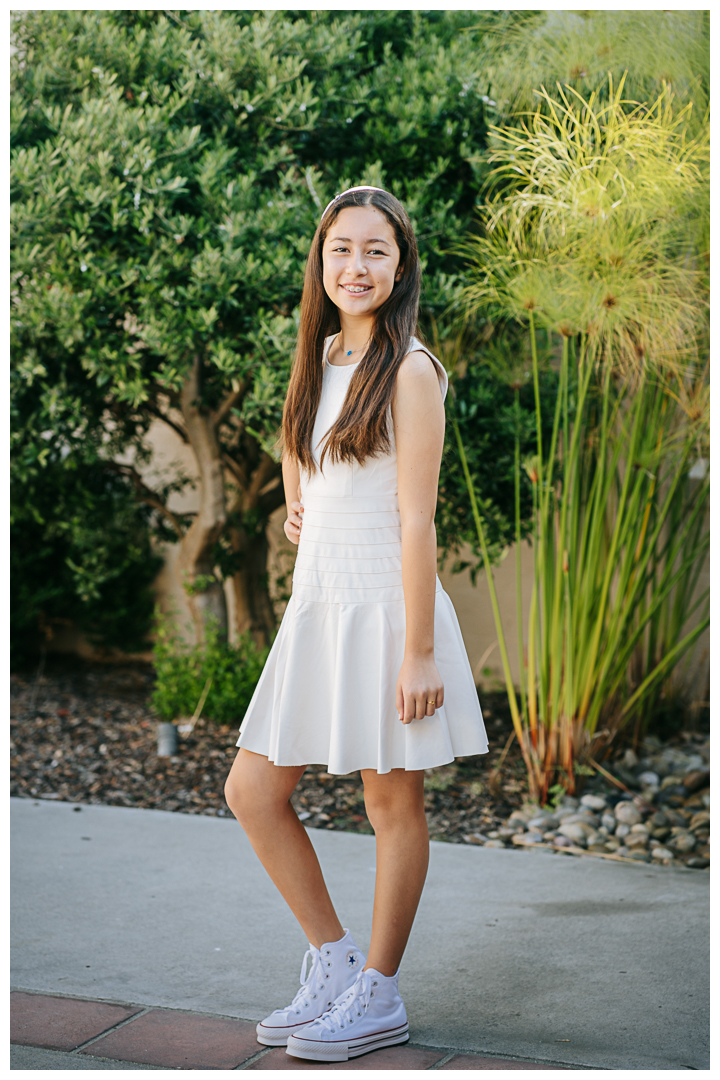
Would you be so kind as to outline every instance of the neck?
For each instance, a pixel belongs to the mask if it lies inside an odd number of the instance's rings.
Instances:
[[[348,318],[344,313],[340,313],[340,335],[339,342],[345,355],[349,351],[353,353],[359,352],[367,343],[371,336],[373,328],[373,318]]]

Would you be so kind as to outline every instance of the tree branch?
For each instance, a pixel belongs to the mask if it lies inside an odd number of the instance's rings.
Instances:
[[[269,454],[264,451],[260,463],[252,475],[251,482],[249,486],[248,493],[249,503],[254,504],[258,500],[261,489],[265,487],[269,480],[277,474],[279,467]]]
[[[247,382],[243,382],[239,388],[228,395],[213,415],[213,420],[216,430],[225,422],[231,411],[244,397],[248,387]]]
[[[159,407],[155,406],[148,402],[147,405],[148,410],[152,415],[166,423],[169,426],[177,433],[184,443],[189,444],[189,439],[187,434],[181,426],[171,419]]]
[[[244,489],[246,484],[247,478],[244,470],[228,453],[224,452],[222,454],[222,462],[229,470],[242,489]]]
[[[141,502],[154,508],[168,521],[180,539],[185,535],[179,519],[162,501],[159,495],[147,486],[139,473],[133,466],[120,464],[115,462],[106,462],[108,470],[113,471],[130,479]]]

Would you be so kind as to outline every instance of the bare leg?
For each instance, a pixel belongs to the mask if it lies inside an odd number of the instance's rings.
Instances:
[[[424,885],[429,860],[429,839],[424,807],[424,771],[407,771],[397,769],[385,775],[369,769],[362,772],[367,814],[376,834],[377,866],[371,942],[366,965],[390,977],[396,973],[406,946]]]
[[[312,944],[319,948],[322,944],[343,938],[344,931],[332,904],[315,851],[306,832],[289,800],[304,771],[304,766],[280,767],[274,765],[265,757],[240,748],[226,782],[225,794],[228,805],[246,833],[263,866],[286,901]]]

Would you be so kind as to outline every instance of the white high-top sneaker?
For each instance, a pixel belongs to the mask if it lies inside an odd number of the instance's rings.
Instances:
[[[287,1054],[314,1061],[341,1062],[379,1048],[406,1042],[409,1038],[407,1016],[404,1004],[398,990],[398,973],[390,978],[371,968],[359,973],[353,986],[333,1004],[332,1008],[323,1016],[293,1033],[287,1040]]]
[[[269,1046],[285,1046],[290,1035],[328,1011],[336,998],[340,997],[355,981],[366,960],[365,956],[357,947],[348,929],[342,939],[324,944],[318,949],[311,944],[303,960],[300,974],[301,986],[291,1004],[286,1008],[277,1010],[258,1024],[256,1029],[258,1041]]]

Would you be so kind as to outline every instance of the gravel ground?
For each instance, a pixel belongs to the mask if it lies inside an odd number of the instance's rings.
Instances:
[[[548,847],[557,853],[650,861],[666,865],[681,863],[700,870],[709,865],[709,735],[684,732],[663,743],[650,736],[637,756],[630,749],[608,767],[630,790],[622,793],[598,775],[588,782],[582,801],[567,799],[552,813],[527,806],[524,766],[514,741],[504,755],[499,780],[491,775],[513,731],[504,693],[484,694],[481,702],[492,749],[486,755],[464,759],[426,773],[425,800],[431,839],[515,848]],[[236,751],[237,727],[201,720],[191,734],[180,738],[178,753],[170,758],[157,756],[157,719],[148,703],[153,679],[151,668],[81,664],[63,665],[56,663],[41,677],[13,675],[11,681],[11,795],[157,809],[222,816],[230,815],[222,791]],[[292,797],[300,818],[312,827],[371,833],[365,812],[360,773],[332,776],[320,766],[309,766]]]

